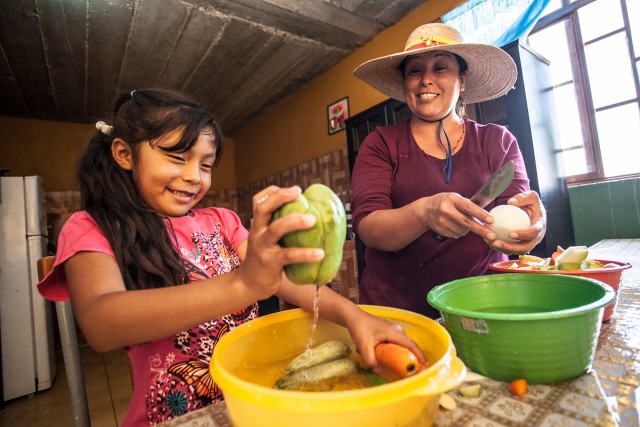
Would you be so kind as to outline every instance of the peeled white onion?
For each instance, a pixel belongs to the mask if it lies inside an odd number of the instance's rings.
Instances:
[[[519,240],[513,239],[508,236],[511,231],[527,228],[530,224],[530,219],[525,211],[517,207],[510,205],[500,205],[493,208],[489,213],[494,218],[494,222],[487,225],[496,235],[498,239],[507,242],[519,242]]]

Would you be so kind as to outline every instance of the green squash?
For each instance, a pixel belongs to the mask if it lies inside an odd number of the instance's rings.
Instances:
[[[282,206],[272,214],[272,221],[292,213],[307,213],[315,216],[316,222],[312,228],[307,230],[298,230],[284,235],[279,242],[282,247],[311,247],[324,249],[325,255],[323,259],[315,263],[304,263],[292,264],[285,266],[285,273],[290,280],[297,284],[315,284],[319,286],[329,284],[335,277],[339,271],[343,255],[343,247],[346,236],[346,216],[343,204],[336,194],[327,186],[316,183],[308,187],[297,199]]]

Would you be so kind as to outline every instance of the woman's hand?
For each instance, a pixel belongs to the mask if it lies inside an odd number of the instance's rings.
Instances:
[[[472,232],[484,238],[496,236],[492,232],[485,224],[489,217],[488,213],[470,200],[456,193],[440,193],[433,196],[427,197],[420,199],[423,204],[423,214],[425,222],[428,228],[442,236],[452,238],[458,238]]]
[[[301,193],[300,187],[280,188],[275,186],[271,186],[253,196],[253,221],[250,231],[246,252],[241,258],[242,264],[238,269],[243,279],[258,300],[268,298],[277,292],[282,282],[284,266],[293,263],[305,263],[316,262],[324,258],[324,250],[315,248],[283,248],[277,243],[282,236],[292,231],[311,228],[315,222],[315,216],[308,214],[291,214],[271,222],[271,218],[274,211],[284,204],[295,200]]]
[[[375,354],[375,346],[380,343],[385,342],[394,343],[405,347],[412,351],[418,358],[421,363],[426,363],[426,359],[422,351],[414,341],[405,334],[400,325],[391,322],[385,319],[372,315],[361,310],[345,324],[347,327],[358,352],[362,356],[365,366],[371,368],[375,368],[378,364]]]
[[[374,211],[362,219],[358,227],[358,233],[363,242],[368,246],[387,252],[398,251],[410,244],[429,230],[445,237],[458,238],[472,232],[483,238],[495,239],[495,234],[484,224],[492,219],[486,211],[468,199],[456,193],[440,193],[433,196],[425,197],[399,208]]]
[[[531,251],[544,237],[547,223],[546,216],[546,211],[538,194],[534,191],[528,191],[516,195],[508,200],[507,204],[519,207],[525,211],[530,218],[530,225],[527,229],[512,231],[508,237],[521,241],[517,242],[508,242],[497,240],[485,240],[493,249],[508,254],[525,254]]]

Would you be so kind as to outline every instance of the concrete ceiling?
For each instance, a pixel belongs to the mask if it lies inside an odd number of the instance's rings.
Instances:
[[[293,93],[422,4],[423,0],[50,0],[0,0],[2,4],[0,15],[0,115],[84,123],[91,123],[108,115],[114,96],[121,91],[149,87],[161,87],[180,90],[197,96],[219,119],[226,135],[231,136],[266,110]]]

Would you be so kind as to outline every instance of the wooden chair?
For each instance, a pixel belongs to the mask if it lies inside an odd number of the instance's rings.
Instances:
[[[74,427],[83,427],[91,425],[89,414],[87,397],[79,350],[75,321],[70,301],[56,301],[55,304],[56,309],[64,361],[72,408],[73,423]],[[55,256],[48,256],[40,259],[37,264],[39,279],[42,280],[49,272],[53,268]]]

